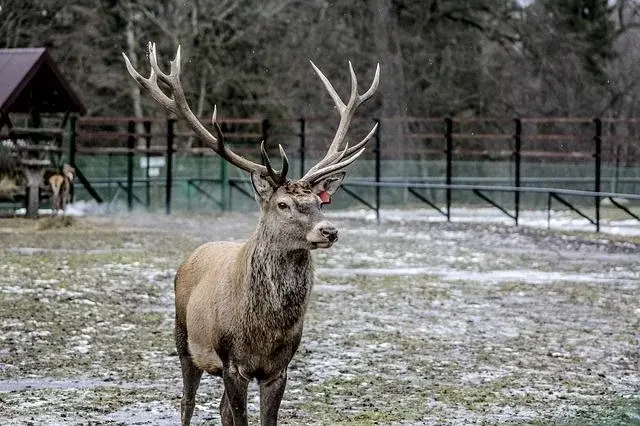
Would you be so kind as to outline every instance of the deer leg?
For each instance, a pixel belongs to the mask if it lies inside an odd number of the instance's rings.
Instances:
[[[231,406],[228,399],[226,391],[223,391],[223,395],[221,399],[220,408],[221,421],[223,426],[234,426],[233,414],[232,413]]]
[[[266,381],[260,383],[260,406],[261,426],[273,426],[277,425],[278,413],[285,389],[287,378],[287,371],[283,370],[276,378]]]
[[[248,426],[247,411],[247,396],[249,380],[245,378],[240,374],[235,366],[233,367],[227,366],[223,368],[223,377],[226,399],[228,408],[231,413],[234,426]],[[223,396],[223,403],[225,398]]]
[[[181,422],[182,426],[189,426],[195,406],[195,400],[196,392],[198,388],[203,371],[198,368],[192,361],[190,355],[180,355],[180,360],[183,379],[183,395],[181,401]]]

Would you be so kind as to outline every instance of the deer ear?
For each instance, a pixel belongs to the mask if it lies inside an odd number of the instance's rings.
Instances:
[[[323,204],[331,204],[331,197],[340,187],[343,181],[346,174],[345,172],[339,172],[327,176],[320,180],[313,185],[313,192],[321,198]]]
[[[259,174],[255,172],[251,172],[251,180],[256,196],[257,202],[269,200],[274,190],[272,186],[269,181]]]

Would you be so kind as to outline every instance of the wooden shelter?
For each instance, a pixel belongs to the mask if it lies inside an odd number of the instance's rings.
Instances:
[[[0,176],[0,198],[13,200],[27,197],[27,216],[37,217],[41,189],[45,189],[43,178],[48,170],[60,166],[64,133],[70,114],[84,114],[86,110],[80,99],[68,83],[45,48],[20,48],[16,49],[0,49],[0,175],[4,172],[4,176]],[[5,182],[5,190],[3,194],[1,182]],[[13,181],[13,187],[6,184]],[[6,187],[11,187],[11,191],[7,192]]]

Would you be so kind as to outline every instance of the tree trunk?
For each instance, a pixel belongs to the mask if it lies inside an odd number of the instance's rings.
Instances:
[[[381,77],[379,91],[382,101],[380,112],[381,116],[381,128],[382,154],[394,154],[395,158],[404,158],[407,145],[403,138],[407,108],[405,92],[405,79],[402,54],[397,23],[391,9],[393,3],[389,0],[373,0],[371,5],[374,16],[374,35],[375,49],[381,61]]]
[[[207,78],[208,74],[206,67],[203,67],[200,77],[200,81],[198,98],[197,105],[195,113],[197,117],[201,118],[204,114],[204,109],[206,97]],[[195,140],[195,136],[191,135],[187,140],[185,148],[190,148]]]
[[[137,59],[134,26],[132,15],[130,12],[125,32],[128,54],[128,56],[134,68],[138,69],[138,63]],[[134,117],[139,118],[143,118],[143,111],[141,101],[141,93],[139,85],[132,79],[130,79],[130,91],[133,109]],[[138,148],[143,149],[146,147],[146,138],[140,137],[137,142]],[[136,133],[140,134],[144,133],[143,122],[136,122]]]

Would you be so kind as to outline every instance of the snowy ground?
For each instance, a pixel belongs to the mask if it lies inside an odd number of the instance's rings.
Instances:
[[[525,210],[520,212],[519,222],[521,226],[540,229],[591,232],[595,231],[595,226],[586,219],[570,211],[535,211]],[[640,222],[619,210],[612,208],[603,207],[601,211],[600,232],[607,234],[634,236],[640,236]],[[451,223],[500,224],[510,226],[514,226],[514,220],[501,213],[496,208],[451,208]],[[446,217],[432,209],[383,209],[380,214],[381,222],[446,222]],[[335,213],[334,216],[348,218],[372,220],[376,219],[374,210],[352,210]],[[640,216],[640,208],[635,207],[630,210]],[[584,209],[594,219],[594,213]]]
[[[480,211],[454,211],[454,223],[447,224],[423,211],[384,211],[380,226],[363,212],[337,212],[330,215],[341,230],[341,240],[331,249],[316,253],[317,280],[301,346],[290,367],[290,377],[281,412],[281,424],[431,424],[640,424],[640,239],[630,221],[611,221],[609,233],[583,233],[562,225],[561,213],[553,213],[552,231],[546,230],[546,213],[542,214],[543,225],[517,228],[501,224],[498,216]],[[219,216],[102,216],[34,222],[22,219],[0,220],[0,425],[68,425],[85,424],[170,425],[179,423],[180,370],[172,341],[172,276],[182,257],[202,242],[214,239],[242,239],[251,231],[255,220],[253,213]],[[212,377],[202,380],[194,423],[219,424],[217,412],[222,383]],[[257,424],[257,388],[253,386],[250,397],[251,421]],[[462,222],[463,212],[474,223]]]

